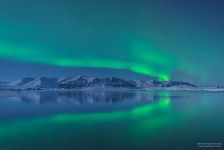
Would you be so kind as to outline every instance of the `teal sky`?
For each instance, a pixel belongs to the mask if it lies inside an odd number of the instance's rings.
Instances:
[[[0,80],[13,80],[25,76],[37,76],[41,75],[60,76],[65,76],[74,74],[102,76],[116,75],[131,78],[156,78],[160,80],[182,80],[192,82],[203,85],[224,83],[224,69],[223,65],[224,49],[223,43],[224,39],[223,2],[220,0],[159,0],[102,0],[40,0],[36,1],[24,0],[0,0],[0,63],[1,69]]]

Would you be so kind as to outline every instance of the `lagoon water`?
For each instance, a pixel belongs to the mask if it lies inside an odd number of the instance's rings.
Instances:
[[[224,108],[224,93],[185,91],[130,91],[126,90],[102,91],[80,91],[75,91],[1,91],[0,96],[0,150],[98,150],[168,150],[200,149],[197,143],[219,143],[219,147],[224,141]]]

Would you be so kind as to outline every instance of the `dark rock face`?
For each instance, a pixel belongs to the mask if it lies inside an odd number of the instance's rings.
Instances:
[[[59,83],[58,87],[60,88],[71,89],[76,88],[80,88],[87,87],[88,81],[88,80],[82,77],[81,77],[77,79],[72,81],[64,82],[63,80],[63,83]]]
[[[111,78],[107,78],[102,80],[102,83],[105,84],[106,87],[113,87],[128,88],[136,88],[136,84],[134,82],[130,81],[128,81],[121,79],[113,77]]]
[[[76,88],[81,88],[98,87],[107,87],[124,88],[136,88],[136,83],[132,81],[127,81],[123,79],[113,77],[111,78],[106,78],[98,79],[100,78],[95,78],[91,80],[86,79],[86,78],[81,77],[77,79],[76,80],[67,82],[68,83],[59,84],[59,88],[71,89]]]
[[[153,87],[161,87],[162,83],[163,82],[157,81],[154,80],[153,83]]]
[[[56,88],[58,85],[58,79],[56,78],[52,78],[42,77],[38,80],[40,80],[40,84],[36,87],[39,88]]]

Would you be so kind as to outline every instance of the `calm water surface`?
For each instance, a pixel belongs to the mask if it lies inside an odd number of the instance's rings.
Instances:
[[[197,143],[203,142],[224,143],[224,93],[214,93],[181,91],[81,91],[28,91],[24,92],[2,91],[0,93],[0,150],[97,150],[143,150],[202,149],[197,147]]]

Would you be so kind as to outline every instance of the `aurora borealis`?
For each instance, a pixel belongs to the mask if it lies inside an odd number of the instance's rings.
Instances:
[[[40,72],[44,75],[53,74],[49,68],[59,68],[54,70],[55,76],[58,76],[57,72],[67,72],[62,70],[70,69],[71,74],[84,74],[91,75],[91,72],[80,71],[80,69],[91,68],[94,75],[101,74],[103,69],[112,69],[115,75],[118,70],[129,73],[124,73],[128,78],[133,73],[138,74],[140,79],[142,75],[148,77],[152,77],[162,80],[182,80],[192,82],[203,85],[214,84],[219,84],[223,82],[224,70],[222,66],[224,52],[224,48],[223,44],[224,36],[222,13],[223,2],[220,0],[211,1],[207,0],[142,0],[137,1],[133,0],[94,1],[88,0],[66,0],[62,1],[56,0],[41,0],[37,1],[21,0],[0,0],[0,66],[12,64],[21,64],[16,66],[20,66],[13,69],[4,67],[0,76],[0,80],[11,80],[19,78],[17,72],[23,72],[22,76],[32,75],[36,77],[36,72]],[[48,69],[39,70],[35,72],[35,66],[44,67],[47,65]],[[105,76],[111,73],[105,72]],[[32,74],[29,72],[32,67]],[[29,65],[29,67],[23,67]]]

